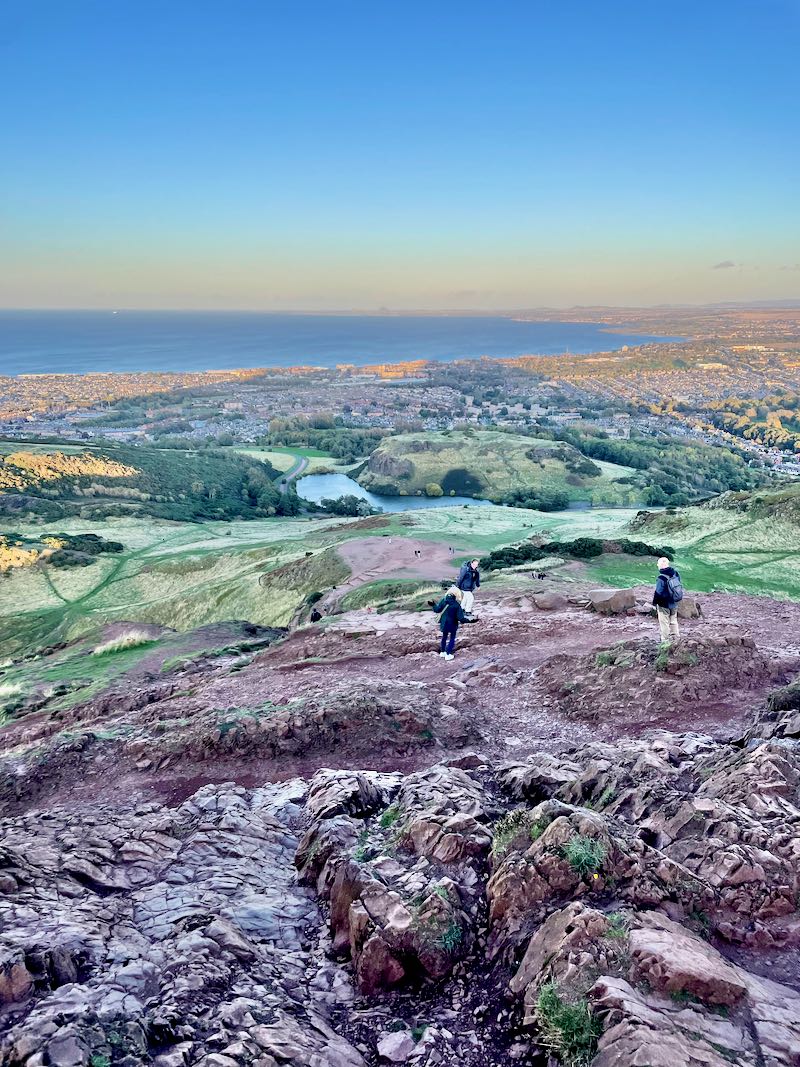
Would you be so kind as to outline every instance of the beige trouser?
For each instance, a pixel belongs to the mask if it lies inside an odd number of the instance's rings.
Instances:
[[[672,638],[680,638],[680,633],[678,619],[677,608],[668,608],[657,605],[657,611],[660,630],[661,642],[667,642]]]
[[[474,593],[470,590],[462,591],[461,605],[465,613],[470,613],[472,609],[474,600]]]

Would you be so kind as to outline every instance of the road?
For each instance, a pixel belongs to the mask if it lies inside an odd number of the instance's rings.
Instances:
[[[300,477],[308,466],[309,462],[308,457],[299,456],[295,465],[287,472],[281,475],[277,480],[281,494],[285,495],[288,490],[290,483]]]

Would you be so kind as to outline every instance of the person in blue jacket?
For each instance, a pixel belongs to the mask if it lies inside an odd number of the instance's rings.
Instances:
[[[454,585],[438,603],[430,602],[434,612],[440,615],[439,625],[441,630],[440,657],[451,661],[454,657],[454,648],[459,625],[467,620],[461,604],[462,597],[459,589]]]

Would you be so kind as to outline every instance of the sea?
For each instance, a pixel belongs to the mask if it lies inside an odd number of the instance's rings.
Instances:
[[[331,367],[341,363],[361,366],[375,363],[426,360],[448,361],[483,357],[512,357],[530,354],[552,355],[612,350],[649,341],[681,340],[633,332],[612,332],[602,324],[566,322],[526,322],[496,315],[354,315],[216,312],[86,311],[0,311],[0,375],[109,372],[138,373],[148,371],[175,372],[304,366]]]

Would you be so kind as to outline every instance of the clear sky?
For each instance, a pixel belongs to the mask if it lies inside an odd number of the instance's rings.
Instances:
[[[307,308],[496,308],[595,303],[635,304],[800,298],[800,0],[672,0],[668,3],[567,0],[308,3],[264,0],[4,0],[0,22],[0,307]]]

